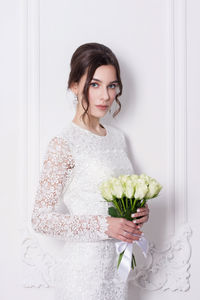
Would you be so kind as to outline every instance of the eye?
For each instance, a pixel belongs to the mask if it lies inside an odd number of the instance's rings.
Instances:
[[[115,89],[117,86],[117,84],[112,84],[108,86],[112,88],[110,89]]]
[[[97,85],[99,84],[92,82],[94,83],[89,84],[94,87],[95,87],[99,86]],[[96,85],[97,86],[95,86],[95,85]]]

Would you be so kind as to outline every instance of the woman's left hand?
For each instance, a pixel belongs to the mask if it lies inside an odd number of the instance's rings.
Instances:
[[[136,213],[132,214],[131,217],[140,217],[139,219],[133,220],[133,223],[141,227],[144,223],[148,221],[149,217],[149,209],[147,204],[146,202],[145,207],[142,207],[138,209]],[[139,209],[139,213],[138,211]],[[135,221],[137,222],[134,222]]]

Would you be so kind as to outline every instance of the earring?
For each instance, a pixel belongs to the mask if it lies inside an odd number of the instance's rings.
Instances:
[[[78,98],[76,94],[74,94],[74,98],[73,102],[76,104],[78,102]]]
[[[109,113],[111,113],[112,106],[110,106]]]

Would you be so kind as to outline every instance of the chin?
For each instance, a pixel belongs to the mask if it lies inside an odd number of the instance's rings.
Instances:
[[[98,118],[99,117],[101,117],[107,114],[107,110],[103,111],[104,110],[100,111],[98,109],[98,113],[96,110],[93,114],[92,112],[91,115]]]
[[[102,112],[95,115],[99,116],[103,116],[107,114],[107,111],[102,111]]]

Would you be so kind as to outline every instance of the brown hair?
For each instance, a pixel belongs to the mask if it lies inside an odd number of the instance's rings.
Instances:
[[[119,91],[116,96],[115,100],[119,106],[118,110],[113,113],[113,118],[120,112],[121,108],[121,104],[118,98],[122,93],[123,86],[121,81],[120,74],[120,69],[118,61],[114,53],[109,48],[102,44],[96,43],[87,43],[78,47],[72,56],[70,64],[71,70],[69,75],[68,84],[68,89],[70,89],[72,83],[79,82],[82,76],[87,72],[87,76],[85,84],[83,91],[84,100],[86,101],[87,106],[86,111],[81,102],[84,111],[85,110],[82,116],[83,120],[87,113],[89,106],[88,94],[89,86],[94,74],[96,69],[102,65],[113,65],[116,70],[117,79],[119,82]]]

